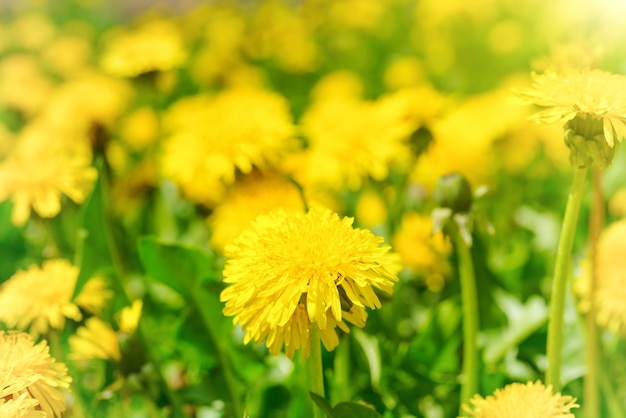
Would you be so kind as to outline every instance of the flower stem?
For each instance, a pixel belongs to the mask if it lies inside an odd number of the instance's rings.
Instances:
[[[100,174],[102,177],[102,197],[104,218],[104,228],[105,240],[111,256],[112,262],[115,272],[113,276],[118,293],[127,306],[131,304],[132,298],[126,284],[125,277],[127,277],[126,269],[113,233],[113,228],[114,222],[109,204],[110,200],[110,183],[112,175],[107,159],[103,159],[102,170]],[[173,418],[182,418],[186,416],[184,409],[183,402],[175,391],[169,385],[166,378],[163,373],[163,368],[159,358],[155,355],[147,338],[147,331],[145,326],[140,320],[135,332],[144,347],[147,359],[152,363],[157,371],[158,380],[170,402]]]
[[[595,293],[597,278],[596,267],[598,242],[604,222],[604,198],[601,186],[601,170],[597,168],[592,171],[593,199],[589,227],[589,237],[591,252],[591,282],[589,294],[589,299],[590,307],[586,317],[585,359],[587,370],[583,381],[584,405],[584,412],[585,417],[591,418],[600,416],[599,384],[598,371],[599,364],[598,341],[598,335],[597,326],[595,320]]]
[[[309,371],[309,388],[311,392],[323,397],[324,393],[323,368],[321,350],[321,341],[318,326],[316,323],[312,323],[310,330],[310,354],[307,360]],[[323,418],[323,413],[320,408],[313,404],[313,414],[314,418]]]
[[[468,403],[472,396],[478,392],[478,362],[477,341],[479,322],[476,283],[473,262],[470,248],[463,238],[458,227],[454,225],[452,233],[458,258],[459,272],[461,288],[463,319],[463,354],[462,381],[460,403],[462,405]]]
[[[552,385],[554,392],[559,392],[561,388],[561,375],[564,320],[565,301],[568,273],[570,272],[571,256],[575,232],[583,194],[587,168],[575,168],[562,226],[556,258],[552,289],[550,312],[547,340],[547,354],[548,364],[546,374],[546,385]]]

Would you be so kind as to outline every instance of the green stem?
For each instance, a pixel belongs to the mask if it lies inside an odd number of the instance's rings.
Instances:
[[[600,169],[594,169],[592,173],[593,197],[589,228],[589,236],[591,252],[591,282],[589,294],[590,308],[587,314],[586,319],[585,357],[587,369],[583,382],[584,404],[584,416],[588,418],[600,417],[599,380],[598,374],[599,360],[598,333],[595,316],[595,292],[597,279],[596,266],[598,241],[604,222],[604,198],[601,186],[601,173]]]
[[[320,396],[324,397],[324,392],[323,369],[321,350],[321,341],[318,326],[316,323],[312,323],[310,330],[310,354],[307,360],[309,371],[309,385],[310,391]],[[313,405],[314,410],[313,413],[314,418],[323,418],[323,411],[315,405]]]
[[[546,385],[552,385],[554,392],[559,392],[561,388],[561,374],[565,302],[568,274],[570,270],[571,256],[575,232],[583,194],[587,168],[575,168],[562,226],[557,253],[553,280],[547,340],[547,354],[548,364],[546,374]]]
[[[461,288],[463,319],[463,355],[462,380],[460,404],[462,405],[468,403],[472,396],[478,392],[478,360],[477,341],[479,324],[478,321],[479,315],[475,275],[471,252],[469,247],[463,238],[456,224],[452,233],[458,258],[459,272]]]
[[[225,351],[220,344],[220,340],[216,331],[212,325],[215,322],[210,313],[206,308],[205,299],[199,294],[203,290],[198,289],[192,293],[193,302],[198,308],[209,337],[213,341],[218,357],[219,363],[222,369],[235,417],[239,418],[244,416],[244,410],[237,388],[236,380],[232,368],[232,364]]]
[[[126,270],[112,230],[113,222],[113,218],[109,205],[110,179],[112,176],[107,160],[103,158],[102,171],[100,174],[102,177],[102,198],[103,212],[105,217],[104,222],[104,230],[105,238],[110,254],[115,272],[112,276],[114,277],[118,290],[118,294],[123,298],[126,305],[130,305],[132,298],[125,284]],[[172,409],[172,417],[177,418],[181,418],[186,417],[182,401],[170,386],[163,374],[163,370],[161,362],[151,349],[146,337],[146,328],[140,320],[135,333],[142,343],[148,359],[154,366],[157,371],[159,382],[170,402]]]

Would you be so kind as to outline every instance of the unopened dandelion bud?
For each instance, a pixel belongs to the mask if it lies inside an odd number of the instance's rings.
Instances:
[[[473,199],[470,185],[462,174],[458,173],[452,173],[443,176],[439,179],[434,194],[434,198],[441,208],[447,208],[451,209],[453,213],[466,213],[470,211]]]
[[[565,142],[570,150],[570,161],[573,166],[581,168],[589,167],[587,168],[598,167],[605,168],[610,165],[615,155],[617,144],[609,145],[603,132],[603,125],[601,120],[588,117],[586,118],[577,116],[566,124],[565,129]]]

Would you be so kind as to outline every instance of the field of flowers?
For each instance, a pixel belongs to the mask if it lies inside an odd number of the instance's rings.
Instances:
[[[619,0],[476,0],[256,0],[189,2],[107,2],[99,0],[0,1],[0,418],[94,418],[105,417],[242,418],[618,418],[626,417],[626,157],[618,146],[626,136],[626,9]]]

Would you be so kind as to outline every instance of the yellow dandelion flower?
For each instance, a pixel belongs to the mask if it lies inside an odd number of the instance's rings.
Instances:
[[[163,19],[146,21],[135,30],[119,31],[110,35],[101,63],[103,69],[111,74],[126,77],[133,77],[153,71],[164,71],[173,69],[182,65],[186,58],[186,54],[182,38],[178,28],[173,22]]]
[[[110,359],[118,362],[121,356],[118,335],[113,329],[111,325],[96,317],[91,317],[85,323],[85,325],[78,328],[75,335],[70,336],[69,343],[71,351],[70,358],[74,360],[103,359]]]
[[[0,382],[8,384],[0,386],[0,400],[6,400],[6,404],[0,404],[0,411],[13,400],[17,402],[9,407],[17,408],[17,403],[21,403],[25,406],[32,407],[33,403],[27,399],[35,399],[45,415],[23,413],[22,417],[37,417],[42,416],[50,418],[61,417],[66,408],[66,399],[63,392],[68,392],[71,379],[67,374],[67,367],[50,356],[48,346],[45,341],[36,344],[30,335],[17,331],[0,331],[0,376],[4,376]]]
[[[336,190],[345,187],[354,190],[359,189],[365,179],[383,180],[388,176],[391,167],[400,168],[406,165],[407,159],[410,154],[405,130],[397,123],[399,119],[391,116],[379,102],[370,102],[344,97],[337,97],[316,102],[306,111],[302,118],[302,128],[310,147],[302,154],[294,154],[285,165],[285,169],[291,171],[299,182],[308,186],[314,185]]]
[[[123,142],[132,150],[136,152],[142,152],[151,145],[157,137],[159,130],[159,121],[158,116],[153,108],[149,107],[143,107],[135,110],[122,120],[120,128],[120,135]]]
[[[497,389],[493,395],[484,398],[476,394],[470,401],[471,407],[464,405],[464,409],[470,417],[479,418],[576,418],[571,412],[571,408],[577,408],[576,399],[570,396],[564,396],[559,393],[552,393],[552,385],[544,386],[540,381],[523,383],[513,383],[501,389]]]
[[[612,147],[626,136],[626,99],[623,93],[626,89],[626,76],[611,73],[595,69],[587,69],[583,70],[571,69],[560,73],[554,72],[547,72],[543,74],[532,73],[533,83],[532,88],[517,93],[523,102],[548,108],[531,116],[531,120],[543,123],[568,122],[576,118],[597,120],[601,122],[601,130],[608,145]]]
[[[82,203],[87,196],[97,176],[97,170],[91,166],[91,152],[85,138],[72,138],[78,141],[68,146],[69,140],[64,138],[57,143],[50,141],[51,137],[64,134],[45,124],[32,123],[22,132],[11,152],[4,161],[0,163],[0,202],[11,198],[13,204],[12,223],[17,226],[23,226],[30,216],[31,208],[41,217],[48,218],[56,216],[61,211],[61,195],[65,195],[76,203]]]
[[[47,416],[45,412],[41,410],[36,410],[35,408],[39,403],[36,399],[28,398],[26,392],[16,397],[14,397],[8,401],[3,398],[0,398],[0,416],[4,417],[19,418],[46,418]],[[0,384],[4,383],[1,379]]]
[[[299,192],[294,184],[279,176],[270,174],[265,175],[255,172],[237,181],[223,201],[215,209],[207,221],[212,230],[210,242],[213,248],[223,251],[225,246],[238,236],[243,230],[249,227],[251,222],[259,215],[268,213],[275,209],[282,208],[287,211],[297,211],[304,212],[304,205]]]
[[[370,228],[380,225],[387,219],[388,213],[387,207],[382,197],[377,193],[371,190],[360,193],[357,203],[355,214],[357,222],[362,226]]]
[[[596,265],[595,301],[594,305],[596,321],[600,326],[615,333],[623,333],[626,329],[626,306],[624,302],[626,295],[626,264],[623,255],[626,250],[626,218],[613,223],[602,232],[598,242]],[[574,284],[574,289],[580,300],[579,306],[583,312],[588,312],[590,307],[589,297],[591,283],[590,262],[587,258],[582,264],[581,274]]]
[[[104,307],[114,294],[108,287],[104,278],[99,276],[96,276],[89,279],[82,288],[80,294],[75,299],[76,305],[85,310],[94,314],[99,315]]]
[[[46,102],[53,89],[53,83],[45,74],[40,64],[35,57],[27,54],[14,54],[0,59],[0,103],[4,106],[12,108],[20,111],[27,115],[31,115],[37,112]]]
[[[46,333],[50,328],[59,330],[63,328],[66,318],[80,320],[82,315],[77,305],[71,301],[79,271],[77,267],[71,265],[68,261],[60,259],[46,260],[41,267],[33,265],[26,270],[20,270],[0,286],[0,320],[10,327],[16,327],[21,330],[29,329],[30,333],[36,337]]]
[[[389,253],[390,246],[380,246],[382,240],[366,230],[352,228],[353,218],[342,218],[327,209],[312,208],[308,213],[290,213],[280,210],[258,217],[253,223],[253,227],[243,232],[226,250],[227,262],[224,269],[224,282],[232,284],[221,293],[221,300],[226,303],[223,314],[234,317],[233,322],[241,325],[245,333],[244,343],[265,341],[271,354],[278,354],[284,345],[287,356],[292,357],[296,349],[302,349],[305,357],[309,352],[309,330],[312,323],[318,324],[323,345],[330,351],[338,344],[337,327],[348,332],[346,321],[363,327],[367,316],[365,308],[380,308],[381,304],[374,287],[391,294],[399,266],[395,256]]]
[[[450,266],[447,259],[452,250],[451,242],[441,232],[433,233],[433,225],[430,217],[416,213],[407,213],[402,218],[399,230],[392,238],[393,249],[401,256],[404,265],[410,269],[425,275],[426,283],[429,288],[434,291],[440,290],[444,283],[444,277],[450,274]]]
[[[215,197],[215,188],[219,188],[220,184],[232,184],[238,171],[249,174],[255,167],[261,168],[277,164],[285,153],[296,146],[294,135],[295,128],[292,123],[287,101],[281,95],[254,88],[238,88],[225,91],[212,98],[200,96],[184,100],[174,105],[167,116],[165,125],[173,134],[165,141],[162,161],[164,174],[174,180],[191,199],[211,204]]]

